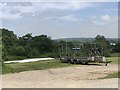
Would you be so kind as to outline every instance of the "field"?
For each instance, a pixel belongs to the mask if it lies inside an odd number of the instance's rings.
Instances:
[[[109,74],[105,77],[102,79],[111,78],[120,78],[120,72],[112,72],[114,73]]]
[[[114,64],[118,64],[118,60],[120,57],[109,57],[105,59],[112,61],[111,63]]]
[[[74,66],[71,64],[63,63],[59,62],[61,61],[55,60],[48,61],[50,60],[46,61],[40,61],[36,62],[22,63],[17,63],[9,64],[5,64],[5,67],[3,67],[3,74],[12,73],[16,73],[24,71],[39,70],[41,70],[53,68],[63,67],[70,66]],[[110,57],[106,59],[112,61],[111,63],[114,64],[118,64],[118,57]]]
[[[103,78],[120,78],[120,71],[118,72],[114,72],[110,74],[109,74],[105,77]],[[119,64],[119,60],[118,62],[119,58],[120,57],[110,57],[106,59],[112,61],[111,63],[114,64]]]
[[[118,81],[117,77],[118,73],[118,68],[117,61],[118,61],[117,57],[110,57],[112,58],[107,58],[108,60],[112,60],[113,62],[107,66],[104,66],[104,64],[99,64],[81,65],[73,65],[65,63],[62,63],[56,60],[48,61],[42,61],[31,63],[27,63],[17,64],[19,63],[13,64],[6,64],[6,68],[3,69],[4,74],[2,75],[3,79],[3,88],[21,88],[19,87],[28,88],[117,88],[118,86]],[[17,73],[18,72],[20,73]],[[8,73],[10,74],[7,74]]]
[[[59,62],[61,61],[55,60],[50,60],[46,61],[42,61],[34,62],[24,63],[20,63],[6,64],[4,68],[3,69],[3,74],[12,73],[16,73],[24,71],[39,70],[41,70],[53,68],[63,67],[72,66],[71,64],[63,63]]]

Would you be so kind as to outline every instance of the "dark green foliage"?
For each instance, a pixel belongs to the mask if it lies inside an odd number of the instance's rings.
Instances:
[[[120,53],[120,42],[119,42],[114,46],[113,47],[113,52],[115,52]]]
[[[10,31],[6,29],[0,29],[1,32],[2,30],[2,38],[3,54],[2,52],[3,59],[4,61],[13,60],[17,60],[27,58],[32,58],[43,57],[47,57],[51,55],[52,52],[53,54],[54,48],[54,41],[50,39],[50,38],[45,35],[41,35],[33,37],[31,33],[18,38],[13,32],[14,31]]]
[[[39,51],[40,53],[44,53],[53,51],[53,49],[54,45],[53,47],[53,41],[45,35],[39,35],[41,36],[36,36],[32,38],[32,47],[36,47]]]
[[[17,60],[27,58],[31,58],[48,57],[57,57],[57,58],[61,56],[74,56],[72,55],[81,56],[87,56],[92,55],[91,52],[91,48],[95,47],[95,45],[91,45],[95,43],[97,48],[98,46],[98,50],[101,54],[102,52],[104,56],[109,56],[110,54],[110,45],[109,41],[107,41],[105,37],[99,35],[95,37],[94,42],[94,43],[87,42],[85,43],[81,43],[81,42],[77,40],[71,41],[58,41],[51,40],[51,38],[45,35],[41,35],[35,36],[33,37],[31,33],[29,33],[21,37],[17,37],[14,33],[13,31],[9,31],[9,30],[2,28],[4,29],[0,29],[1,32],[2,30],[2,44],[3,50],[2,55],[3,61],[13,60]],[[119,43],[117,46],[115,46],[114,51],[116,50],[117,53],[117,49],[119,53],[119,51],[118,47]],[[71,50],[74,48],[80,48],[80,50]],[[102,51],[103,49],[103,53]]]
[[[98,35],[95,37],[95,41],[94,42],[98,45],[97,48],[98,46],[98,51],[104,56],[110,56],[110,43],[104,36]]]
[[[7,55],[5,59],[5,61],[9,61],[18,60],[22,60],[28,58],[25,56],[21,56],[13,55],[15,56],[11,55]]]

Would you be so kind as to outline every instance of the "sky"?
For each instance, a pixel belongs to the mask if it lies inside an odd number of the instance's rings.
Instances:
[[[0,17],[2,20],[2,25],[0,25],[1,28],[6,28],[15,32],[18,36],[22,36],[28,33],[32,33],[33,36],[38,35],[44,34],[51,37],[52,39],[65,38],[73,38],[88,37],[92,37],[92,38],[98,35],[103,35],[108,38],[117,38],[118,36],[118,2],[108,2],[108,0],[106,0],[107,2],[61,2],[10,2],[4,3],[0,6],[2,6],[2,14],[1,12]]]

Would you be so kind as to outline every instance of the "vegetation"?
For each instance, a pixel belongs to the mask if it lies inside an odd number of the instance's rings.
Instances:
[[[104,36],[99,35],[95,37],[95,41],[94,42],[99,46],[97,46],[100,53],[105,56],[110,56],[110,42],[108,41],[107,40]]]
[[[120,72],[114,72],[112,73],[107,75],[106,77],[100,79],[102,79],[115,78],[120,78]],[[118,64],[118,58],[120,57],[108,57],[107,60],[112,61],[111,64]]]
[[[113,51],[113,52],[120,53],[120,42],[116,43],[116,45],[112,47]]]
[[[113,61],[110,63],[114,64],[118,64],[118,58],[120,57],[107,57],[109,58],[105,58],[109,61]]]
[[[113,46],[111,46],[109,41],[103,36],[99,35],[96,36],[92,42],[84,42],[84,43],[80,41],[76,40],[72,41],[57,41],[53,40],[49,37],[45,35],[32,36],[31,32],[21,37],[18,37],[18,36],[13,33],[15,32],[2,28],[4,29],[0,29],[0,32],[2,32],[2,35],[0,35],[0,41],[2,37],[2,43],[0,42],[0,47],[2,50],[2,64],[4,67],[4,61],[17,60],[28,58],[33,58],[48,57],[52,57],[57,58],[61,55],[73,55],[73,52],[77,57],[77,55],[84,56],[88,56],[96,54],[91,52],[92,50],[93,52],[96,48],[99,52],[99,54],[101,54],[105,56],[110,56],[111,53],[119,53],[120,51],[119,45],[120,47],[119,42],[115,45]],[[80,50],[73,50],[73,48],[80,48]]]
[[[5,64],[5,66],[3,68],[2,72],[3,74],[12,73],[16,73],[24,71],[40,70],[41,70],[53,68],[64,67],[73,66],[73,64],[62,63],[56,59],[56,60],[41,61],[35,62],[23,63],[19,63]],[[111,58],[107,58],[107,59],[112,61],[112,64],[117,64],[118,62],[118,61],[117,57],[109,57]],[[111,74],[104,78],[116,77],[117,75],[117,73],[112,73],[114,74]]]
[[[21,59],[28,58],[41,57],[45,57],[50,56],[50,53],[54,51],[54,41],[50,39],[50,37],[45,36],[47,35],[41,35],[33,37],[32,34],[27,34],[21,37],[17,37],[14,33],[13,31],[10,31],[6,29],[1,29],[0,30],[2,30],[2,34],[3,50],[3,55],[2,55],[4,60],[7,61]]]
[[[120,78],[120,72],[115,72],[110,74],[109,74],[105,77],[102,79],[114,78]]]
[[[71,66],[71,64],[63,63],[62,63],[57,60],[50,60],[52,61],[48,60],[50,61],[42,61],[34,62],[24,63],[20,63],[6,64],[3,68],[3,74],[12,73],[16,73],[24,71],[39,70],[41,70],[53,68],[64,67]]]

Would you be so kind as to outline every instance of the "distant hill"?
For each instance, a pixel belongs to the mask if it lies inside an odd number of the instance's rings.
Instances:
[[[94,38],[62,38],[58,39],[55,39],[55,41],[74,41],[87,42],[93,42],[94,40]]]
[[[106,39],[112,43],[114,43],[118,42],[118,38],[108,38]]]
[[[56,41],[79,41],[83,43],[88,42],[92,42],[96,39],[92,38],[61,38],[59,39],[53,39]],[[112,43],[115,43],[119,40],[117,38],[105,38]]]

